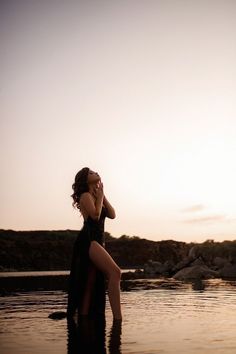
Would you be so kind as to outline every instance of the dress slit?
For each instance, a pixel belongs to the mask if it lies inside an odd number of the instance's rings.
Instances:
[[[89,258],[89,248],[92,240],[95,240],[105,248],[104,227],[104,222],[106,215],[106,211],[103,206],[99,221],[96,221],[89,217],[85,220],[82,228],[78,234],[74,244],[68,286],[68,294],[67,313],[69,316],[74,315],[75,311],[77,310],[79,314],[83,309],[83,304],[86,303],[86,288],[89,284],[90,279],[89,277],[95,270],[93,285],[92,283],[88,289],[90,298],[88,309],[88,315],[95,316],[99,314],[105,315],[106,291],[106,286],[105,275],[98,269],[95,266]]]

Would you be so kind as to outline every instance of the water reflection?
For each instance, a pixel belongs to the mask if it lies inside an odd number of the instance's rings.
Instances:
[[[195,279],[192,283],[192,289],[195,290],[199,291],[200,290],[205,290],[205,285],[203,281],[201,280],[203,279]]]
[[[110,354],[121,354],[121,329],[122,325],[120,321],[113,321],[113,323],[109,335],[109,340],[108,345],[109,351],[107,351],[106,344],[106,323],[105,316],[99,316],[95,318],[90,318],[85,316],[76,321],[69,317],[67,321],[68,341],[67,346],[68,350],[68,354]]]
[[[122,354],[121,351],[121,341],[122,327],[122,323],[119,321],[113,321],[113,323],[110,332],[109,344],[108,345],[110,354]]]
[[[235,324],[236,308],[235,294],[236,286],[236,280],[208,279],[197,282],[179,282],[169,279],[160,279],[156,281],[147,279],[145,288],[145,280],[133,281],[132,291],[123,291],[121,295],[125,319],[122,324],[112,322],[112,316],[110,308],[106,308],[106,323],[101,319],[80,323],[80,327],[74,322],[68,322],[65,318],[59,321],[53,321],[47,317],[49,313],[64,313],[67,302],[67,294],[62,291],[38,291],[16,292],[0,298],[0,352],[6,354],[20,354],[31,353],[38,354],[47,353],[68,354],[95,353],[116,354],[137,353],[144,354],[157,353],[206,354],[219,353],[236,354]],[[133,290],[136,283],[138,290]]]

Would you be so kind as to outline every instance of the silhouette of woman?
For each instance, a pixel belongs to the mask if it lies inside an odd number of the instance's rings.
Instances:
[[[69,281],[67,312],[67,317],[73,317],[77,311],[78,316],[87,316],[100,314],[104,316],[105,310],[105,277],[108,281],[108,294],[113,316],[113,320],[122,320],[121,306],[120,301],[120,286],[121,270],[105,249],[104,223],[106,218],[115,219],[115,210],[104,195],[103,184],[100,175],[87,167],[83,167],[76,175],[72,187],[74,192],[71,196],[73,199],[73,206],[79,209],[84,219],[84,224],[80,231],[74,244]]]

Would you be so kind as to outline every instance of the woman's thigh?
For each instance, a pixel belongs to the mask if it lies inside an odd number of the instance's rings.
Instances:
[[[120,269],[113,259],[105,249],[105,248],[101,246],[98,242],[93,240],[90,245],[89,252],[89,256],[91,260],[99,270],[100,270],[108,276],[112,273],[116,272],[120,274]]]

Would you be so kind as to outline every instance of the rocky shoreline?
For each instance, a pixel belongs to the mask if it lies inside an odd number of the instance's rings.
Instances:
[[[137,279],[141,277],[159,276],[170,277],[177,280],[182,280],[182,281],[194,279],[209,279],[213,278],[230,279],[236,279],[236,267],[235,258],[231,257],[225,258],[217,256],[206,260],[204,257],[204,253],[201,253],[201,247],[197,246],[193,246],[190,250],[187,256],[182,260],[176,264],[168,260],[163,263],[156,261],[149,260],[148,262],[144,264],[144,270],[136,270],[134,273],[135,278]],[[125,274],[125,277],[132,277],[132,274]]]
[[[172,240],[168,240],[154,241],[134,236],[123,235],[116,239],[106,232],[105,234],[106,244],[106,249],[121,269],[136,269],[136,271],[122,274],[122,279],[142,279],[163,277],[178,280],[198,279],[221,278],[236,278],[236,240],[230,241],[214,242],[214,240],[207,240],[202,243],[188,243]],[[24,231],[0,230],[0,273],[6,271],[58,271],[70,269],[71,259],[73,251],[73,245],[78,235],[79,230],[43,231]]]

